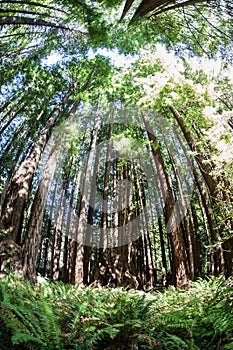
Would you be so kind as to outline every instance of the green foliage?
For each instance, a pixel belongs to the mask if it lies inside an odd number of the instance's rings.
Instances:
[[[1,281],[1,302],[0,317],[5,328],[11,335],[11,343],[9,347],[14,345],[14,349],[22,348],[22,344],[25,349],[59,349],[61,341],[61,331],[59,327],[53,305],[46,302],[45,297],[39,290],[35,288],[28,283],[22,283],[21,281],[11,277],[8,277],[5,282]]]
[[[146,293],[141,291],[118,289],[110,289],[92,290],[91,288],[79,289],[67,284],[50,282],[45,280],[40,284],[33,286],[9,275],[6,279],[0,281],[0,298],[1,302],[0,317],[0,332],[1,342],[0,349],[84,349],[88,350],[107,349],[126,349],[209,350],[216,349],[216,344],[221,345],[221,349],[232,349],[233,314],[232,310],[233,296],[233,290],[232,283],[221,278],[201,279],[193,283],[187,291],[174,289]]]
[[[0,234],[0,241],[7,236],[7,232],[6,231],[2,231],[1,229]]]

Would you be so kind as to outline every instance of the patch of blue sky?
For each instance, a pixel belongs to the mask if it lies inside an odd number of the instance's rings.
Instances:
[[[139,56],[133,55],[128,55],[120,54],[118,50],[116,49],[111,50],[106,48],[101,48],[95,51],[92,51],[94,50],[90,48],[88,52],[88,58],[92,59],[93,58],[97,55],[101,55],[107,58],[109,58],[112,64],[117,67],[130,67],[135,61],[135,60],[139,58]]]
[[[101,48],[95,51],[94,50],[90,48],[87,55],[88,59],[93,59],[95,56],[100,55],[105,56],[103,57],[109,58],[113,65],[117,67],[128,67],[138,59],[138,56],[136,56],[120,54],[117,49],[110,50],[110,49],[105,48]],[[68,55],[65,59],[63,54],[56,51],[54,51],[47,57],[42,60],[41,64],[44,66],[50,66],[55,65],[59,62],[63,62],[69,60],[69,56]]]
[[[47,57],[43,59],[42,60],[41,62],[42,66],[51,66],[56,64],[61,61],[63,61],[63,55],[56,51],[53,52]]]

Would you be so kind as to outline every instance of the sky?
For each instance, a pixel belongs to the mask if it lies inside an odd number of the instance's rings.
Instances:
[[[117,49],[111,50],[105,48],[101,48],[94,52],[91,48],[87,54],[90,59],[94,58],[95,56],[99,54],[110,58],[113,64],[118,67],[124,67],[126,68],[130,67],[133,62],[139,58],[139,56],[135,55],[136,56],[120,54]],[[219,59],[215,60],[211,59],[211,60],[204,57],[200,58],[195,57],[189,58],[185,57],[188,61],[193,69],[202,69],[208,75],[212,75],[216,76],[221,69],[222,61]],[[167,52],[166,48],[159,43],[155,52],[153,52],[153,57],[156,58],[156,56],[161,59],[163,63],[165,63],[170,72],[182,71],[183,66],[182,64],[182,60],[176,56],[174,52]],[[48,58],[44,59],[42,64],[47,65],[52,65],[63,59],[62,55],[54,51]],[[229,71],[230,79],[231,77],[233,82],[233,66]],[[143,49],[141,55],[150,55],[147,50],[143,51]]]
[[[138,58],[137,56],[133,56],[121,54],[119,54],[117,49],[111,50],[104,48],[100,49],[98,49],[95,53],[91,48],[88,53],[88,58],[91,59],[95,57],[97,54],[102,55],[110,58],[113,64],[118,67],[128,67]],[[56,52],[54,52],[49,56],[43,60],[42,64],[45,65],[52,65],[57,63],[58,61],[63,59],[62,55]]]

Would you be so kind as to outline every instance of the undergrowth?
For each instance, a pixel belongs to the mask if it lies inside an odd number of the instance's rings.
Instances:
[[[188,350],[233,350],[233,288],[229,280],[225,281],[222,277],[216,278],[201,279],[192,283],[189,290],[183,291],[173,288],[157,292],[148,292],[119,289],[111,289],[93,290],[89,288],[79,289],[69,285],[45,280],[42,284],[32,285],[22,281],[13,276],[0,280],[0,350],[36,349],[47,350],[83,349],[90,350],[135,350],[139,349]]]

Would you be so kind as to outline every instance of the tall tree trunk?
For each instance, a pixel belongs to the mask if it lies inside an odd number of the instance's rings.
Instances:
[[[157,161],[158,175],[160,181],[165,195],[164,198],[164,206],[165,220],[168,232],[169,232],[172,251],[172,267],[173,283],[177,286],[187,285],[189,279],[188,272],[186,266],[187,255],[186,254],[185,246],[179,221],[177,217],[176,204],[173,195],[168,175],[164,161],[160,150],[158,144],[157,140],[151,126],[148,118],[143,114],[143,118],[148,137],[150,141],[153,154]]]
[[[194,280],[195,276],[194,265],[194,257],[195,245],[193,229],[188,207],[189,203],[187,201],[183,190],[182,181],[178,170],[174,158],[167,141],[166,136],[162,131],[164,139],[168,153],[171,163],[176,180],[178,187],[180,199],[179,208],[178,207],[179,214],[184,224],[185,229],[184,232],[187,239],[187,253],[188,261],[187,263],[189,267],[189,276],[191,280]],[[185,185],[188,186],[188,184]]]
[[[10,117],[8,121],[6,121],[5,126],[4,124],[0,130],[0,137],[8,127],[18,115],[24,108],[25,106],[25,104],[21,104],[23,105]]]
[[[76,86],[76,83],[74,83],[59,104],[53,111],[50,116],[45,125],[40,132],[37,140],[34,144],[29,155],[26,160],[22,162],[12,179],[10,188],[7,193],[6,199],[4,204],[0,221],[0,229],[8,232],[8,238],[19,243],[20,239],[23,222],[24,211],[30,191],[33,178],[36,171],[43,151],[50,137],[52,129],[56,124],[63,109],[73,91]]]
[[[162,283],[164,286],[167,285],[167,277],[168,271],[166,255],[165,243],[164,236],[162,221],[161,215],[160,217],[159,215],[158,220],[159,233],[160,241],[161,250],[162,266]]]
[[[212,239],[217,239],[218,235],[217,223],[214,214],[213,215],[212,204],[211,199],[203,182],[192,159],[188,154],[187,150],[179,134],[175,128],[174,131],[176,134],[177,139],[178,139],[183,151],[185,156],[192,171],[195,181],[195,183],[198,189],[201,196],[202,202],[205,209],[206,215],[208,222],[209,228],[211,233]]]
[[[207,186],[210,194],[211,202],[211,207],[218,207],[219,202],[224,195],[218,188],[218,184],[211,174],[212,169],[210,165],[203,160],[205,160],[203,155],[192,136],[191,132],[188,129],[183,120],[181,116],[175,107],[171,106],[170,109],[177,122],[180,127],[187,142],[191,150],[191,151],[195,152],[194,155],[196,161]],[[217,274],[223,271],[223,258],[221,246],[222,245],[216,244],[214,257],[215,263],[215,273]],[[212,235],[212,241],[217,242],[219,235],[215,225],[215,229],[211,231]],[[195,175],[195,169],[194,171],[194,177]],[[206,204],[206,201],[202,203]],[[200,193],[204,194],[203,191]],[[209,210],[207,205],[207,210]]]
[[[92,170],[92,166],[94,158],[96,145],[97,141],[97,136],[101,123],[101,118],[99,109],[98,105],[94,125],[93,127],[87,160],[85,167],[85,177],[83,174],[83,180],[81,186],[81,194],[80,205],[78,209],[77,216],[77,223],[74,236],[72,242],[74,248],[72,253],[73,257],[72,270],[72,274],[75,274],[71,278],[75,285],[83,285],[83,245],[85,234],[86,226],[86,213],[88,202],[88,195],[90,190],[90,186]]]
[[[112,262],[117,251],[115,247],[112,249],[108,247],[109,242],[108,233],[109,226],[108,219],[108,198],[110,185],[109,181],[111,165],[110,160],[110,144],[109,140],[111,139],[113,128],[113,110],[111,110],[111,118],[108,133],[108,141],[106,153],[105,170],[104,176],[103,191],[102,211],[101,224],[102,229],[101,232],[100,241],[99,254],[98,265],[95,272],[95,278],[98,278],[98,282],[105,285],[111,282],[114,286],[116,282],[114,273],[115,273],[114,265],[112,267]],[[113,186],[113,196],[117,196],[117,190],[116,183],[117,185],[116,173],[116,169],[114,169],[114,175],[115,183]],[[113,247],[114,245],[114,230],[119,228],[112,228],[113,237],[111,237],[113,240]],[[116,211],[116,207],[112,209]],[[113,203],[116,205],[116,202]]]
[[[37,248],[41,238],[41,230],[43,218],[47,197],[54,175],[56,167],[57,161],[59,157],[61,150],[64,134],[61,134],[59,138],[55,141],[55,145],[51,151],[49,158],[48,157],[47,163],[34,200],[26,232],[25,237],[23,244],[23,272],[26,278],[30,278],[35,281],[36,277],[36,269],[35,262],[37,257],[34,255],[30,255],[30,251],[32,254],[32,244]],[[81,100],[77,99],[74,103],[67,119],[70,121],[73,119],[74,115],[77,110]],[[35,249],[34,253],[37,254],[37,249]]]
[[[25,208],[30,191],[33,178],[36,171],[43,151],[51,135],[52,130],[57,123],[59,119],[61,112],[68,101],[69,98],[77,87],[77,83],[75,81],[70,87],[58,106],[53,110],[44,126],[40,132],[38,137],[33,146],[27,159],[21,163],[13,178],[4,203],[0,221],[0,229],[8,232],[8,238],[20,243],[20,241]],[[90,86],[92,78],[95,72],[96,68],[95,66],[90,73],[86,81],[80,89],[80,92],[84,92]],[[72,120],[80,102],[80,98],[74,103],[67,119]]]
[[[233,268],[233,263],[232,265],[233,259],[233,236],[231,236],[227,238],[226,239],[222,244],[224,260],[225,264],[224,266],[224,270],[226,278],[230,278],[228,277],[232,276]]]
[[[25,146],[24,141],[29,139],[31,135],[31,131],[24,121],[15,131],[11,138],[5,146],[0,159],[0,171],[3,171],[6,166],[8,158],[9,158],[9,154],[14,153],[17,148],[21,148],[21,149],[25,148]],[[32,141],[31,141],[27,143],[26,150],[30,149],[31,145],[32,145]],[[14,155],[11,159],[11,160],[15,160],[16,159],[15,154]],[[27,154],[27,151],[24,152]]]
[[[50,277],[50,269],[48,268],[49,258],[49,254],[51,243],[52,236],[51,232],[53,227],[52,223],[53,221],[53,210],[54,212],[56,194],[59,181],[59,175],[55,176],[55,181],[54,186],[52,191],[52,195],[50,200],[51,202],[49,212],[49,217],[47,229],[44,246],[44,258],[43,271],[43,275],[47,277]]]
[[[65,256],[63,260],[62,277],[62,281],[64,282],[73,282],[74,285],[74,281],[75,280],[71,281],[71,276],[75,276],[75,265],[73,262],[75,261],[72,252],[73,254],[73,249],[75,249],[75,245],[70,242],[73,239],[71,238],[68,239],[69,249],[69,258],[68,256],[68,252],[64,252]],[[70,197],[69,207],[66,225],[66,235],[67,239],[69,234],[70,237],[71,226],[73,207],[75,191],[77,184],[77,180],[80,166],[80,162],[81,158],[79,155],[77,162],[75,170],[75,173],[72,185]],[[66,257],[67,257],[67,261],[66,262]]]
[[[98,183],[97,182],[97,175],[99,172],[99,158],[100,154],[99,153],[95,155],[95,161],[93,169],[93,174],[92,178],[90,182],[90,190],[91,188],[89,199],[89,206],[87,216],[87,227],[84,236],[83,245],[84,243],[83,252],[83,284],[86,285],[90,282],[89,276],[90,274],[90,261],[92,249],[93,236],[92,238],[93,231],[95,204],[95,200]]]
[[[22,154],[22,150],[20,149],[19,149],[15,156],[15,158],[13,161],[12,159],[11,168],[9,172],[5,181],[3,189],[0,195],[0,216],[1,216],[3,205],[5,201],[8,189],[13,175],[18,161],[19,161],[20,155]]]
[[[198,277],[202,275],[202,256],[201,245],[200,228],[198,223],[197,214],[194,206],[192,202],[191,204],[191,209],[193,222],[195,235],[194,240],[195,238],[195,248],[193,254],[194,252],[194,263],[195,277]]]
[[[64,218],[65,214],[66,200],[68,184],[70,173],[70,168],[64,175],[63,183],[61,192],[57,207],[56,220],[55,218],[54,229],[54,241],[55,243],[52,248],[51,261],[51,278],[53,278],[53,280],[58,280],[60,276],[60,262],[62,243],[63,238]]]
[[[182,117],[181,116],[175,107],[171,106],[170,109],[173,115],[182,131],[185,138],[191,150],[191,151],[195,152],[194,155],[203,177],[209,189],[212,198],[216,200],[219,196],[222,197],[222,195],[218,191],[217,183],[211,175],[211,171],[213,170],[210,164],[206,163],[203,155],[197,144],[193,138],[192,134],[191,133],[185,124]]]
[[[136,264],[137,270],[137,280],[139,283],[140,288],[141,288],[146,284],[145,268],[143,242],[143,233],[142,231],[135,243],[136,245],[136,256],[137,266]],[[135,191],[135,195],[134,202],[136,207],[135,212],[136,217],[138,217],[141,213],[142,208],[141,207],[141,203],[140,199],[139,192],[137,189],[138,184],[137,173],[135,167],[134,168],[134,177],[133,179]],[[136,224],[137,225],[136,229],[139,233],[141,229],[140,226],[140,221],[138,220]]]
[[[151,243],[150,237],[149,234],[148,215],[146,209],[146,200],[144,186],[143,180],[140,171],[140,169],[136,169],[137,185],[136,191],[138,191],[139,201],[141,210],[142,224],[143,229],[144,247],[144,254],[146,263],[145,266],[145,271],[146,281],[149,286],[152,287],[154,283],[154,267],[152,258]]]
[[[55,147],[50,154],[45,168],[38,188],[31,208],[31,212],[27,226],[26,234],[25,235],[22,246],[22,257],[23,275],[32,282],[36,282],[36,264],[38,252],[38,248],[41,240],[41,230],[44,213],[47,197],[48,192],[50,188],[54,175],[60,150],[60,149]]]

